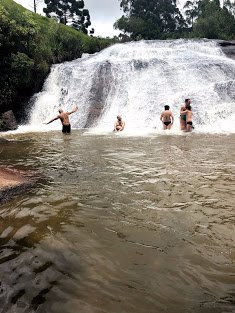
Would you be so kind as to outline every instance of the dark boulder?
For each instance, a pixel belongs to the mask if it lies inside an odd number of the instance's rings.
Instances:
[[[235,59],[235,40],[230,41],[220,40],[218,42],[221,47],[222,51],[229,57],[233,59]]]
[[[12,110],[10,110],[4,113],[0,116],[0,131],[3,131],[16,130],[18,127],[16,119]]]

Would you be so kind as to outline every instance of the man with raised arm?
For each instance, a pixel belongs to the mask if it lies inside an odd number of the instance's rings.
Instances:
[[[60,119],[60,120],[62,124],[62,132],[65,133],[70,133],[71,131],[71,127],[69,119],[69,115],[76,112],[78,109],[77,105],[71,112],[65,112],[61,109],[59,109],[59,115],[58,115],[54,118],[49,121],[50,122],[44,123],[47,125],[58,119]]]
[[[161,120],[163,124],[163,128],[164,130],[168,129],[172,129],[171,128],[174,122],[174,118],[173,114],[170,110],[170,108],[167,104],[164,108],[165,108],[165,111],[163,111],[160,117],[160,121]]]

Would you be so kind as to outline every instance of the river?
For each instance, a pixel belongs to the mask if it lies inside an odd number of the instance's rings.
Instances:
[[[60,131],[14,134],[7,137],[12,142],[1,145],[1,163],[21,169],[37,171],[41,177],[35,188],[0,207],[0,302],[3,313],[21,312],[58,313],[97,313],[101,312],[114,313],[210,313],[233,312],[235,300],[235,261],[234,242],[235,237],[234,214],[234,135],[196,133],[179,135],[167,133],[139,136],[97,135],[85,130],[74,130],[70,136],[63,136]]]

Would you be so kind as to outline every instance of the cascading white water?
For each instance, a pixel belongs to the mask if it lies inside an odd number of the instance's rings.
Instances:
[[[95,131],[111,131],[117,114],[121,114],[126,122],[126,132],[130,132],[136,129],[141,132],[147,131],[160,130],[162,126],[159,117],[164,105],[169,104],[178,122],[179,110],[185,98],[191,98],[194,115],[194,121],[197,131],[234,132],[235,118],[234,112],[235,98],[235,61],[226,57],[216,42],[205,40],[177,40],[173,41],[145,41],[114,45],[94,55],[86,55],[81,59],[53,66],[42,92],[34,96],[35,102],[30,119],[31,126],[36,128],[45,121],[57,114],[59,106],[69,111],[76,103],[80,109],[71,118],[72,127],[76,128],[93,127]],[[60,124],[49,124],[53,128]],[[176,122],[175,129],[179,128]]]

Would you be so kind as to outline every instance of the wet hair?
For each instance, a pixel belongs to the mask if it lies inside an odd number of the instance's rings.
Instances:
[[[186,105],[190,100],[190,98],[188,98],[186,99],[185,100]]]
[[[187,108],[187,110],[191,111],[192,109],[193,108],[189,105],[185,107]]]
[[[122,118],[119,114],[117,117],[118,120],[121,120]]]
[[[169,110],[170,108],[170,106],[168,105],[166,105],[164,106],[165,110]]]
[[[63,110],[61,109],[57,110],[60,112],[58,113],[63,113]]]

